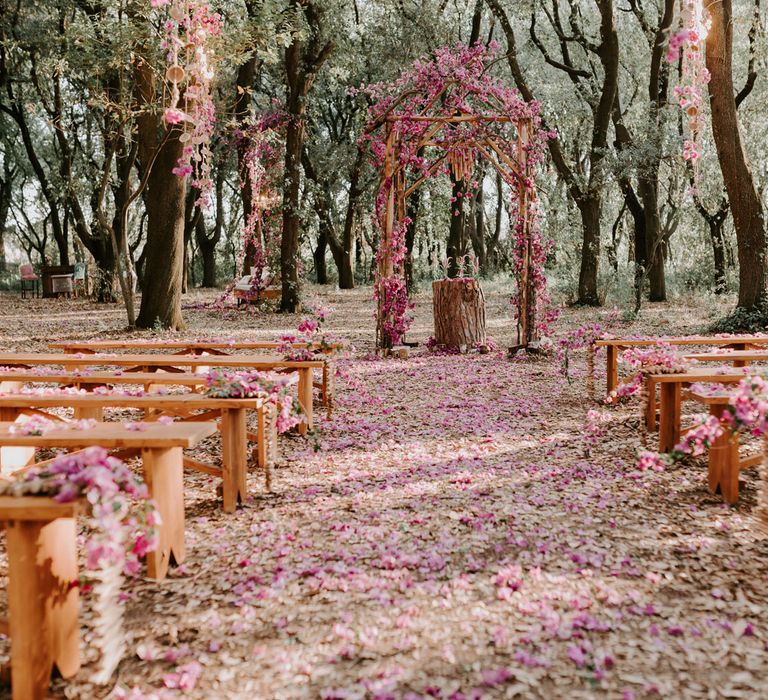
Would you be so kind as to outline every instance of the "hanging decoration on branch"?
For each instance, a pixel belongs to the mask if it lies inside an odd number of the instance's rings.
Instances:
[[[207,206],[213,185],[211,177],[211,146],[216,120],[212,91],[215,60],[214,42],[221,35],[222,17],[213,11],[208,3],[201,0],[151,0],[152,7],[167,7],[167,16],[163,23],[165,37],[161,43],[168,65],[165,74],[169,94],[164,117],[169,126],[181,125],[183,129],[180,139],[183,144],[183,152],[172,172],[179,177],[193,176],[192,184],[199,192],[197,205]]]
[[[237,148],[242,154],[241,188],[247,188],[250,199],[250,211],[246,212],[243,231],[239,276],[255,267],[253,278],[254,291],[260,291],[270,283],[268,271],[279,269],[279,256],[282,218],[280,210],[281,197],[280,192],[284,159],[284,137],[281,132],[284,125],[284,115],[279,111],[264,113],[248,120],[243,127],[235,130],[234,136]]]
[[[406,198],[429,178],[449,174],[471,186],[477,159],[486,158],[511,189],[513,253],[517,290],[513,298],[517,319],[519,345],[526,346],[539,335],[536,308],[548,303],[543,269],[547,248],[537,229],[535,171],[543,160],[546,141],[551,135],[541,130],[538,103],[524,101],[518,92],[493,77],[490,71],[499,47],[493,43],[486,47],[460,45],[438,49],[432,60],[420,59],[396,81],[365,86],[360,90],[370,101],[368,121],[361,143],[370,147],[375,166],[383,172],[373,220],[381,233],[377,262],[375,296],[377,303],[377,347],[387,349],[401,343],[410,323],[409,313],[413,306],[408,299],[403,273],[406,254],[405,234],[410,221],[406,215]]]
[[[681,29],[670,36],[666,58],[668,62],[674,64],[681,60],[680,84],[673,89],[680,107],[686,114],[689,137],[683,141],[683,158],[695,165],[701,154],[700,139],[705,125],[704,114],[704,95],[711,76],[705,64],[705,42],[708,31],[710,20],[701,0],[684,0],[681,15]]]

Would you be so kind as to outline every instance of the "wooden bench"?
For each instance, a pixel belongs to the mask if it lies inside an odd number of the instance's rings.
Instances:
[[[106,350],[132,350],[138,352],[149,350],[169,350],[175,353],[230,355],[233,351],[268,350],[276,351],[287,344],[283,342],[269,341],[243,341],[210,339],[206,340],[192,339],[175,341],[165,340],[125,340],[61,341],[48,344],[50,348],[68,353],[87,353],[102,352]],[[330,418],[333,406],[333,381],[332,366],[326,362],[323,367],[321,383],[314,385],[320,389],[322,400]],[[293,342],[289,345],[295,349],[307,349],[313,352],[331,355],[344,349],[344,343]]]
[[[215,367],[230,369],[248,369],[267,372],[295,372],[299,375],[298,388],[298,400],[306,419],[299,426],[300,434],[314,429],[313,408],[313,370],[318,369],[322,371],[325,362],[321,360],[291,361],[267,355],[204,355],[140,354],[68,354],[0,353],[0,367],[29,368],[36,366],[60,366],[70,369],[89,367],[125,367],[127,372],[155,372],[159,371],[183,373],[188,369]]]
[[[282,295],[281,287],[272,286],[261,289],[233,289],[233,294],[239,307],[242,304],[258,303],[264,300],[279,300]]]
[[[79,602],[76,516],[79,503],[58,503],[50,498],[0,496],[0,522],[4,528],[8,565],[8,619],[1,630],[10,636],[12,700],[41,700],[48,696],[51,673],[54,665],[64,679],[73,676],[80,668]]]
[[[196,393],[204,386],[205,380],[200,374],[155,372],[132,372],[120,373],[101,371],[36,371],[32,369],[14,369],[0,371],[0,393],[18,392],[24,384],[57,384],[64,387],[71,387],[91,391],[97,387],[114,387],[120,385],[130,385],[142,387],[144,391],[156,390],[160,387],[185,387]]]
[[[668,453],[680,442],[682,432],[681,425],[681,408],[682,400],[685,396],[684,389],[696,383],[709,383],[736,384],[748,375],[747,368],[729,373],[715,372],[701,368],[693,368],[683,373],[659,374],[651,374],[646,377],[648,400],[645,413],[646,426],[648,430],[656,430],[656,404],[655,397],[657,384],[659,388],[658,420],[659,434],[659,452]]]
[[[728,503],[734,503],[738,500],[739,492],[739,471],[759,465],[763,459],[763,453],[743,459],[740,456],[739,434],[726,429],[722,435],[714,441],[709,450],[708,457],[708,484],[710,492],[715,493],[719,490],[724,500]],[[710,414],[722,421],[722,415],[729,401],[728,394],[712,395],[691,392],[691,398],[707,406]]]
[[[610,394],[618,385],[618,359],[619,353],[630,348],[641,347],[651,347],[663,342],[673,346],[703,346],[727,348],[738,350],[768,346],[768,337],[746,335],[729,337],[708,336],[662,337],[650,339],[632,339],[620,338],[602,339],[595,342],[592,351],[596,352],[599,347],[606,347],[606,395]]]
[[[116,423],[100,423],[88,430],[52,430],[42,435],[26,435],[9,432],[16,423],[0,422],[0,447],[82,449],[90,446],[137,451],[141,456],[144,478],[151,497],[155,500],[162,523],[159,527],[159,542],[157,550],[147,555],[148,577],[161,579],[166,576],[170,562],[182,563],[185,557],[183,485],[183,449],[192,447],[216,432],[215,424],[208,422],[192,422],[164,425],[156,423],[148,424],[145,430],[134,431]]]
[[[192,394],[177,395],[161,394],[138,396],[79,394],[9,394],[0,396],[0,420],[14,422],[21,415],[41,415],[52,420],[61,421],[61,417],[45,411],[54,408],[73,408],[76,418],[90,418],[101,422],[106,408],[129,408],[143,411],[147,421],[156,421],[162,416],[181,417],[182,421],[220,421],[218,427],[221,434],[222,456],[221,468],[185,456],[183,462],[185,467],[221,478],[223,483],[223,508],[225,512],[234,512],[238,502],[246,500],[247,450],[249,438],[256,443],[256,461],[265,471],[267,490],[271,489],[271,468],[275,460],[277,439],[275,423],[276,415],[273,404],[260,398],[246,399],[221,399]],[[3,471],[18,469],[34,457],[31,451],[6,454],[0,448],[0,466]],[[246,410],[256,410],[258,421],[256,433],[247,432]]]
[[[736,367],[742,367],[755,362],[768,362],[768,349],[753,349],[751,350],[735,350],[728,352],[693,353],[685,355],[685,358],[697,362],[730,364]]]

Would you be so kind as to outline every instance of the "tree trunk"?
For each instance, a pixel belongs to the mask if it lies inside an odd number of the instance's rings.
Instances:
[[[284,53],[284,64],[286,76],[286,99],[287,125],[286,129],[281,252],[281,264],[282,290],[280,312],[298,312],[300,308],[300,295],[298,274],[299,252],[301,158],[305,134],[305,119],[307,98],[318,72],[333,50],[334,45],[330,42],[319,48],[316,41],[304,41],[296,34]],[[312,0],[292,0],[291,7],[302,14],[314,39],[320,30],[323,12]]]
[[[726,270],[725,242],[723,228],[725,218],[713,217],[707,221],[713,250],[714,274],[714,294],[721,295],[727,291]]]
[[[483,168],[478,179],[480,184],[475,197],[472,203],[472,217],[469,231],[473,250],[478,262],[479,267],[483,273],[487,273],[487,255],[485,241],[485,221],[484,198],[484,187],[485,169]]]
[[[486,341],[486,329],[485,298],[478,280],[461,278],[437,280],[432,282],[434,323],[435,331],[434,337],[437,345],[451,348],[459,348],[463,351]]]
[[[600,227],[602,204],[601,195],[596,197],[586,196],[577,202],[582,222],[582,230],[583,234],[577,303],[590,306],[599,306],[598,287],[598,269],[600,245]]]
[[[410,196],[406,204],[406,215],[410,220],[405,233],[406,253],[404,263],[404,273],[408,292],[410,296],[416,292],[416,282],[414,274],[414,269],[413,250],[416,236],[418,219],[421,201],[421,190],[417,189]]]
[[[732,70],[732,43],[733,21],[731,0],[705,0],[705,8],[709,11],[712,21],[706,41],[706,65],[711,74],[709,89],[714,140],[735,226],[739,264],[739,283],[738,306],[747,309],[768,309],[767,287],[768,283],[768,243],[766,236],[764,213],[759,195],[756,189],[752,171],[742,143],[734,93]]]
[[[646,252],[646,257],[648,268],[649,292],[649,301],[654,302],[666,301],[665,264],[666,245],[660,224],[658,202],[658,184],[656,176],[649,175],[648,177],[639,177],[639,188],[645,216]]]
[[[339,284],[339,289],[353,289],[355,285],[354,272],[354,256],[357,252],[355,248],[356,239],[355,232],[356,213],[359,206],[359,201],[364,189],[360,182],[362,169],[365,163],[365,155],[363,149],[359,149],[351,172],[346,214],[342,233],[341,248],[338,253],[332,249],[334,260],[338,270]]]
[[[216,276],[216,239],[208,237],[205,230],[205,224],[201,216],[196,225],[195,233],[202,262],[203,270],[202,287],[206,288],[215,287],[217,283]]]
[[[158,325],[171,330],[183,330],[185,326],[181,315],[181,294],[183,269],[186,180],[171,173],[182,152],[182,145],[179,140],[180,130],[175,128],[160,148],[149,177],[145,198],[145,204],[148,216],[146,251],[143,291],[137,326],[143,328],[152,328]]]
[[[313,258],[317,281],[317,284],[324,285],[328,285],[328,279],[326,257],[328,238],[326,233],[322,228],[322,222],[320,223],[321,229],[318,237],[317,244],[313,252]]]
[[[5,230],[9,216],[11,199],[13,188],[13,174],[10,168],[9,160],[6,156],[4,164],[4,176],[0,181],[0,265],[5,265],[6,258],[5,253]]]

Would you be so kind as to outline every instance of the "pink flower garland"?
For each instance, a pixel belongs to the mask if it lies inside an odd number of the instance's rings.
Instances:
[[[705,64],[704,46],[709,20],[703,7],[702,0],[685,0],[681,14],[682,28],[670,36],[666,58],[668,62],[674,64],[682,57],[681,84],[673,88],[680,107],[687,115],[690,137],[683,142],[683,158],[695,164],[700,156],[699,136],[704,126],[703,112],[704,104],[704,93],[711,76]]]
[[[163,116],[169,125],[187,125],[180,137],[183,147],[182,154],[172,172],[179,177],[194,175],[192,184],[200,193],[197,203],[202,206],[207,205],[213,185],[211,177],[211,144],[216,120],[212,92],[214,57],[211,44],[221,34],[222,22],[221,16],[213,11],[208,3],[203,0],[151,0],[152,8],[168,7],[168,15],[163,24],[165,38],[160,45],[166,52],[166,59],[169,65],[166,74],[171,93],[170,103]]]
[[[284,116],[279,112],[268,112],[259,116],[243,130],[236,130],[235,139],[239,146],[244,146],[244,168],[246,172],[241,173],[241,187],[247,179],[250,189],[251,209],[244,222],[242,242],[241,266],[245,252],[251,246],[255,253],[252,263],[256,273],[252,278],[253,291],[264,289],[266,284],[263,278],[263,271],[277,264],[272,258],[279,252],[282,220],[279,209],[280,197],[278,190],[278,181],[282,177],[284,145],[276,130],[284,124]]]
[[[137,575],[140,569],[140,559],[157,547],[157,528],[159,518],[152,501],[148,500],[147,487],[120,460],[110,457],[104,448],[92,447],[70,455],[63,455],[44,467],[31,469],[17,478],[2,485],[2,493],[15,496],[32,495],[46,495],[63,504],[83,497],[90,504],[94,533],[86,539],[86,567],[93,572],[119,565],[127,575]],[[133,501],[139,504],[138,510],[130,508]]]

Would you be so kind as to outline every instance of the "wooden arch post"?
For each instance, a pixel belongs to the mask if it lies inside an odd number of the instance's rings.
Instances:
[[[387,188],[386,204],[383,216],[382,229],[381,254],[378,259],[378,272],[377,335],[376,344],[377,348],[392,348],[392,341],[385,329],[386,321],[392,321],[391,310],[383,309],[383,302],[386,297],[385,285],[388,279],[403,275],[402,263],[396,266],[392,256],[392,245],[395,234],[405,217],[404,172],[399,163],[399,134],[392,122],[388,120],[382,186]]]
[[[517,122],[517,162],[519,170],[517,176],[518,218],[517,225],[521,242],[522,265],[519,275],[518,285],[517,334],[518,348],[524,348],[537,339],[536,320],[536,305],[535,282],[531,273],[532,261],[531,219],[532,213],[532,205],[535,200],[535,193],[528,188],[533,179],[529,162],[528,148],[531,142],[532,123],[530,119],[524,119]]]

